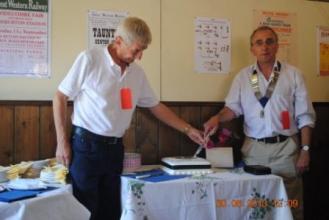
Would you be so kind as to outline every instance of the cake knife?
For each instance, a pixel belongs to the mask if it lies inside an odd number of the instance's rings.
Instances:
[[[194,158],[197,157],[197,156],[201,151],[203,148],[203,147],[204,146],[200,145],[193,156]]]
[[[216,127],[214,127],[214,129],[213,127],[209,133],[208,131],[208,134],[203,137],[205,138],[203,139],[208,140],[209,136],[213,135],[215,133],[216,129]],[[203,145],[200,145],[193,156],[194,158],[197,157],[197,156],[201,151],[203,149]]]

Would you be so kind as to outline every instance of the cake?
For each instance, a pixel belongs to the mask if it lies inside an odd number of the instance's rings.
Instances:
[[[161,168],[166,172],[172,175],[177,175],[192,174],[190,175],[197,174],[207,174],[212,172],[210,162],[204,159],[205,158],[195,157],[164,157],[166,158],[162,158],[161,163],[162,167]]]

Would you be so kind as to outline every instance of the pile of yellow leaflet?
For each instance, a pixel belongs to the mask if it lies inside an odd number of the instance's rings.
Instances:
[[[27,162],[23,161],[21,163],[9,166],[7,173],[7,178],[10,180],[15,179],[21,176],[25,175],[30,168],[32,166],[33,162]]]
[[[17,165],[11,165],[7,171],[7,176],[6,174],[7,179],[12,180],[10,179],[15,179],[19,177],[19,166]]]
[[[31,163],[27,170],[20,175],[21,177],[26,178],[39,178],[41,170],[49,164],[49,159],[44,159],[46,160],[42,160],[27,162],[30,163]],[[21,164],[23,163],[22,161]]]
[[[12,165],[5,167],[0,166],[0,182],[4,182],[21,178],[28,179],[33,179],[38,178],[42,181],[48,183],[55,183],[66,184],[66,177],[68,173],[68,169],[62,165],[57,163],[55,157],[50,159],[41,160],[35,161],[30,161],[26,162],[24,161],[18,164]]]

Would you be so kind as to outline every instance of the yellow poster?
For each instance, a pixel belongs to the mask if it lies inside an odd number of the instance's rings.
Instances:
[[[317,38],[318,44],[317,42],[318,50],[317,54],[318,60],[318,74],[321,76],[329,76],[329,27],[317,27]]]

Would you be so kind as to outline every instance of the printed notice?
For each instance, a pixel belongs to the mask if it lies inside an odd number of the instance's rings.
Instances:
[[[36,77],[50,77],[50,36],[49,32],[50,24],[50,8],[49,10],[50,0],[0,0],[0,76],[13,76]]]
[[[320,76],[329,76],[329,27],[317,27],[317,56],[318,72]]]
[[[90,10],[88,13],[88,48],[91,48],[95,46],[103,46],[109,44],[114,38],[114,33],[118,25],[124,18],[128,16],[128,12],[118,12],[104,11],[100,11]]]
[[[218,74],[229,73],[230,69],[231,57],[231,47],[230,43],[231,33],[229,20],[210,18],[199,17],[195,19],[195,71],[199,73],[214,73]]]

